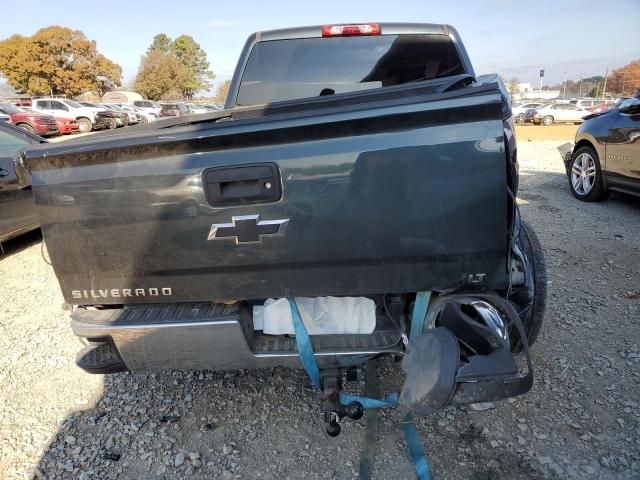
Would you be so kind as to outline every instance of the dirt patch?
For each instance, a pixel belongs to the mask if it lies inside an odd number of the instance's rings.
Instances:
[[[516,137],[519,142],[527,141],[548,140],[571,142],[573,142],[575,137],[576,132],[579,125],[565,124],[554,124],[549,126],[526,124],[518,124],[516,127]]]

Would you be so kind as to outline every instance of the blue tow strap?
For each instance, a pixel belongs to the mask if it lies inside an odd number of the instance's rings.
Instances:
[[[294,298],[289,298],[297,346],[302,365],[311,380],[318,390],[322,390],[320,371],[314,353],[310,337],[303,322],[296,302]],[[418,480],[432,480],[427,460],[414,423],[410,420],[401,423],[405,434],[405,438]],[[340,393],[340,400],[342,404],[348,404],[354,401],[358,402],[366,409],[392,408],[396,406],[398,401],[398,393],[393,393],[381,400],[371,398]],[[411,327],[411,338],[422,333],[422,328],[428,307],[430,292],[418,292],[412,316]]]
[[[423,328],[431,293],[430,291],[421,291],[416,294],[416,298],[412,312],[410,338],[415,338],[423,333]]]
[[[296,341],[301,361],[306,372],[313,383],[318,390],[322,391],[321,379],[318,365],[315,358],[310,338],[302,320],[297,304],[294,298],[290,298],[289,302],[292,315]]]

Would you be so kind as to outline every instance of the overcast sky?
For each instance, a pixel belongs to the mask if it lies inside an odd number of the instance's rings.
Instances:
[[[604,74],[606,69],[616,68],[640,57],[640,0],[566,0],[521,2],[502,0],[451,2],[418,0],[382,2],[342,0],[338,1],[211,1],[181,0],[176,2],[141,0],[73,3],[64,4],[41,0],[29,0],[27,13],[21,3],[3,2],[0,39],[15,33],[30,35],[40,28],[54,24],[80,29],[97,43],[99,51],[122,66],[126,83],[135,76],[141,56],[157,33],[163,32],[172,37],[189,33],[206,50],[212,68],[217,75],[216,83],[230,77],[245,39],[251,32],[289,26],[366,21],[403,21],[452,24],[459,31],[478,74],[497,72],[509,78],[514,76],[538,86],[538,69],[546,69],[544,84],[561,83],[566,71],[569,79]]]

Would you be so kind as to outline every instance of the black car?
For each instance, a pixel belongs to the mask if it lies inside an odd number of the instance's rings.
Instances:
[[[31,177],[28,171],[18,161],[26,148],[33,145],[48,142],[44,139],[6,122],[0,122],[0,251],[2,242],[21,234],[39,228],[39,222],[31,189]]]
[[[596,201],[604,198],[610,189],[640,196],[640,93],[637,97],[626,99],[610,110],[585,117],[586,121],[578,128],[573,149],[565,155],[564,160],[570,188],[573,195],[581,201]]]

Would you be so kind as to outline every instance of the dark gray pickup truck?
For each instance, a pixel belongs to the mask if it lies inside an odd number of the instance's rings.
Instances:
[[[255,33],[247,41],[234,74],[224,111],[187,116],[30,149],[26,156],[46,244],[66,302],[74,307],[71,317],[73,331],[89,343],[78,355],[78,365],[91,372],[168,369],[226,369],[300,365],[299,345],[291,334],[270,334],[256,327],[255,312],[275,299],[353,297],[371,302],[375,328],[367,333],[312,333],[310,339],[326,390],[339,390],[341,374],[358,372],[367,360],[387,355],[402,357],[407,379],[400,401],[418,414],[451,403],[487,401],[522,394],[531,387],[533,374],[528,352],[543,319],[546,288],[543,254],[532,228],[520,220],[515,198],[518,184],[517,152],[508,97],[497,75],[477,77],[457,32],[447,25],[382,23],[309,27]],[[524,351],[527,362],[517,362],[517,351]]]

